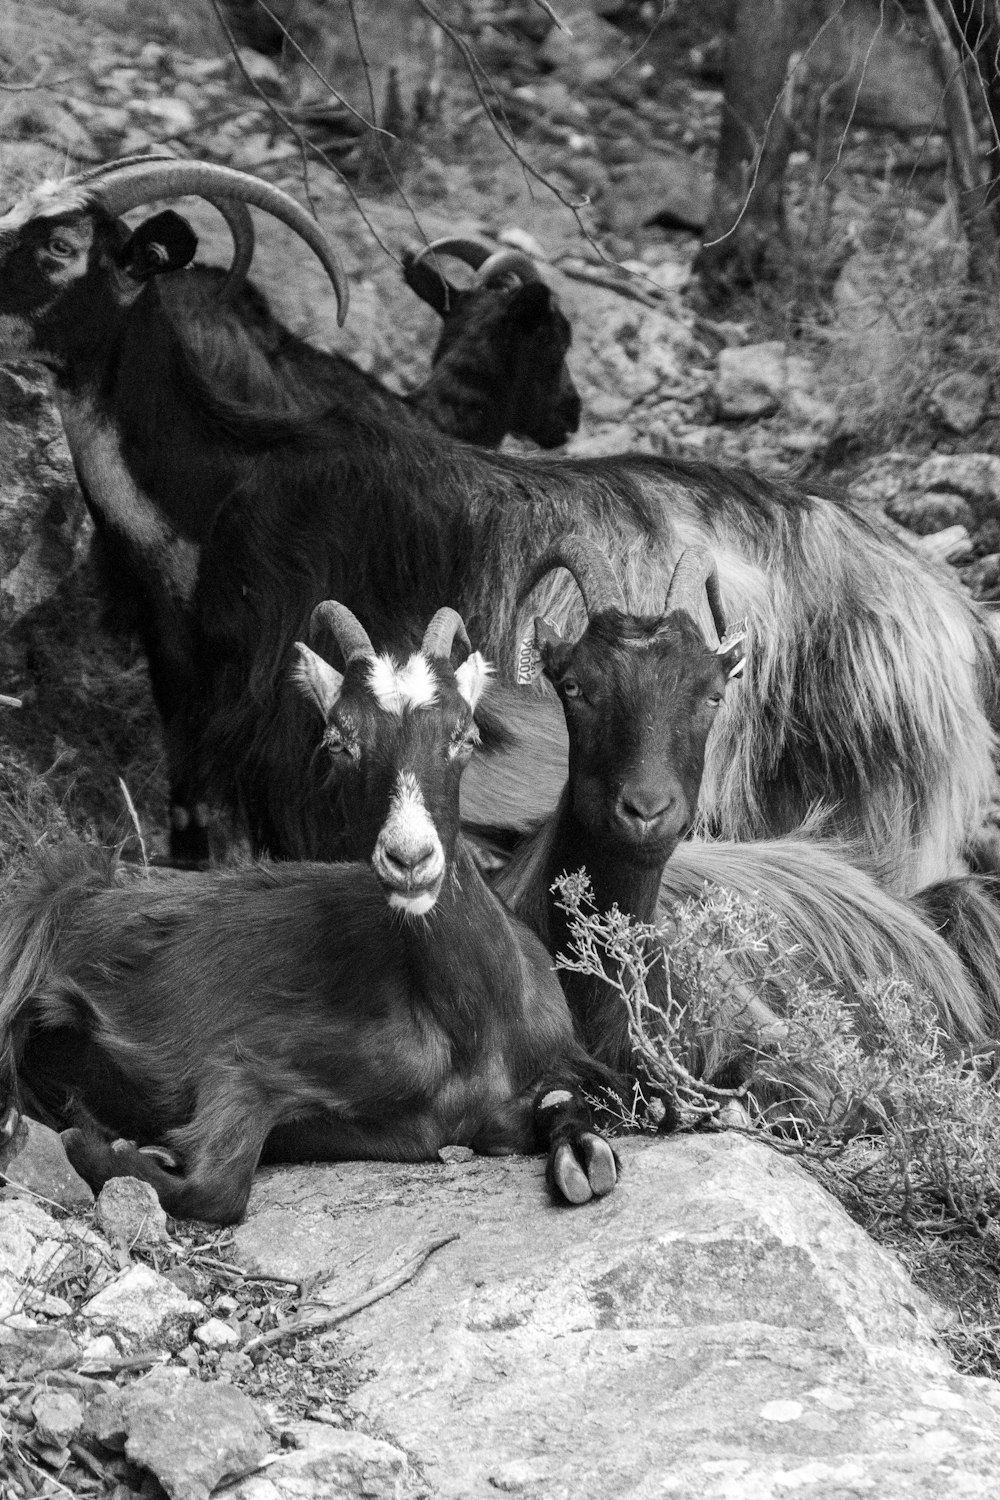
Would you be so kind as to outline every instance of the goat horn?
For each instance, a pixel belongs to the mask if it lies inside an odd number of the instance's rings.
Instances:
[[[575,579],[589,618],[613,607],[625,612],[627,607],[621,586],[603,551],[590,538],[569,534],[556,541],[544,554],[533,568],[520,595],[522,599],[546,575],[557,568],[566,568]]]
[[[524,252],[513,248],[505,248],[497,251],[489,256],[477,269],[473,284],[477,289],[494,284],[507,275],[517,275],[523,283],[536,283],[542,280],[539,270],[534,260]]]
[[[322,629],[327,629],[340,647],[347,668],[356,659],[371,659],[376,655],[368,634],[354,615],[347,607],[336,601],[328,600],[317,605],[311,614],[309,631],[310,639],[314,640]]]
[[[338,322],[342,324],[346,316],[349,300],[349,287],[343,267],[318,224],[296,200],[282,190],[248,173],[216,164],[180,161],[175,158],[125,158],[81,179],[90,186],[95,197],[107,211],[116,217],[154,199],[195,194],[211,202],[221,199],[237,200],[263,209],[289,226],[309,245],[323,265],[334,287],[338,305]]]
[[[670,580],[664,605],[663,614],[676,610],[684,610],[697,620],[703,595],[707,594],[708,602],[720,641],[727,632],[716,565],[710,553],[705,548],[689,547],[681,553]]]
[[[488,261],[493,252],[489,245],[472,237],[450,237],[446,236],[437,239],[416,249],[412,249],[407,252],[411,259],[411,264],[416,265],[429,256],[438,255],[449,255],[464,262],[475,270]]]
[[[426,656],[432,659],[438,658],[450,660],[456,637],[467,653],[471,651],[471,645],[463,619],[453,608],[443,607],[434,614],[425,631],[421,649]]]

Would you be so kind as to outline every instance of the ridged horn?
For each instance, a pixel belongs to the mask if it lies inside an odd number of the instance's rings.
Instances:
[[[216,297],[220,302],[233,300],[244,283],[252,262],[255,246],[255,235],[252,219],[245,203],[236,198],[221,196],[205,196],[225,220],[233,239],[233,257],[225,280]],[[76,175],[74,182],[92,184],[101,176],[154,162],[176,163],[178,159],[165,153],[153,154],[138,154],[109,163],[100,164]]]
[[[507,248],[496,251],[478,267],[472,285],[477,288],[493,285],[506,275],[517,275],[523,283],[536,283],[542,280],[539,270],[534,260],[524,252],[513,248]]]
[[[456,637],[467,653],[471,651],[471,644],[462,618],[457,611],[448,607],[441,607],[434,615],[425,630],[421,648],[424,654],[431,659],[438,658],[450,660]]]
[[[336,601],[330,600],[321,603],[315,607],[310,618],[309,635],[314,642],[322,629],[328,630],[341,649],[347,668],[355,660],[361,658],[374,658],[376,654],[368,635],[355,616],[347,607]]]
[[[427,258],[436,255],[449,255],[464,262],[474,270],[478,270],[490,257],[493,252],[491,247],[486,243],[469,236],[445,236],[410,251],[413,265],[418,265]]]
[[[720,640],[727,633],[717,569],[713,557],[705,548],[689,547],[681,553],[670,580],[663,609],[664,615],[676,610],[684,610],[697,620],[703,596],[707,596],[714,624]]]
[[[77,179],[87,185],[107,211],[117,217],[151,200],[194,194],[218,204],[218,199],[234,200],[264,209],[293,229],[316,254],[332,282],[338,300],[338,323],[344,323],[349,303],[349,288],[344,269],[318,224],[296,200],[282,190],[253,175],[217,164],[179,161],[175,158],[131,158],[108,164]]]
[[[532,569],[519,595],[522,599],[550,572],[560,567],[568,570],[576,581],[587,612],[588,618],[612,608],[625,612],[627,608],[622,588],[605,555],[590,538],[569,534],[559,539],[545,552]]]

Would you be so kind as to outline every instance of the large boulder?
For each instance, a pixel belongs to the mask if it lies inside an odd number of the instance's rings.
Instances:
[[[26,367],[0,367],[0,633],[50,596],[84,554],[86,543],[86,512],[58,417],[49,399],[44,380]]]
[[[935,1309],[804,1170],[762,1145],[734,1135],[624,1143],[622,1182],[611,1198],[572,1211],[548,1203],[540,1161],[516,1159],[436,1166],[359,1164],[277,1170],[260,1175],[235,1245],[239,1262],[255,1273],[330,1277],[329,1299],[339,1304],[388,1275],[422,1242],[453,1231],[461,1237],[437,1252],[407,1286],[364,1310],[348,1326],[347,1351],[374,1374],[351,1398],[363,1422],[404,1450],[426,1475],[434,1497],[474,1500],[507,1490],[542,1500],[623,1500],[655,1495],[704,1500],[741,1495],[767,1500],[789,1493],[820,1500],[858,1493],[894,1496],[986,1495],[995,1481],[1000,1392],[991,1382],[958,1375],[932,1343]]]

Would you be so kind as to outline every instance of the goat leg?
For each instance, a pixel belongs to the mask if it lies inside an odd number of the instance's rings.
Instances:
[[[534,1122],[539,1148],[547,1151],[546,1179],[553,1195],[573,1204],[580,1204],[611,1192],[618,1179],[619,1161],[608,1140],[594,1130],[589,1110],[576,1090],[558,1085],[539,1088],[534,1101]]]

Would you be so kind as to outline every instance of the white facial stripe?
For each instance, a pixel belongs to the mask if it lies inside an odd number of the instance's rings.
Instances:
[[[486,661],[479,652],[472,652],[462,665],[457,668],[455,675],[457,689],[471,709],[475,709],[486,687],[493,670],[491,664]]]
[[[403,667],[398,667],[387,653],[377,657],[370,664],[370,686],[379,704],[385,711],[399,715],[407,708],[414,709],[433,706],[437,700],[437,684],[427,659],[420,653],[415,653]]]
[[[14,205],[8,213],[0,217],[0,234],[20,229],[33,219],[50,217],[79,211],[88,207],[88,196],[86,190],[79,186],[72,186],[63,181],[49,179],[40,184]]]
[[[444,876],[445,856],[437,830],[428,812],[418,783],[411,772],[400,771],[392,796],[387,817],[379,836],[373,856],[374,871],[384,883],[392,887],[400,899],[395,904],[418,900],[428,894],[428,888]],[[407,888],[412,884],[419,887],[411,892]]]

